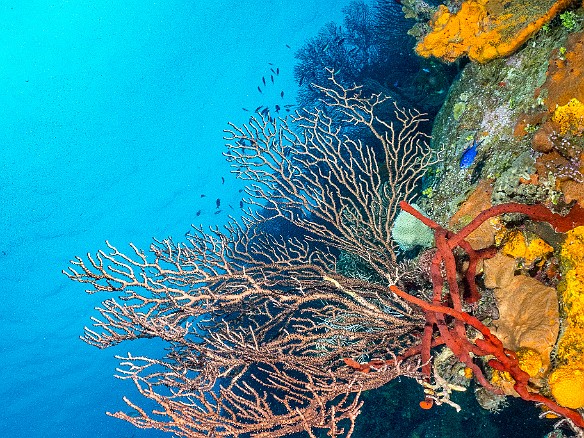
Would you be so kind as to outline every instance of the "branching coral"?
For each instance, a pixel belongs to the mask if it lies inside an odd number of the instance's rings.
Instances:
[[[150,413],[126,399],[126,403],[139,414],[132,417],[123,412],[111,414],[142,428],[155,428],[189,438],[250,436],[268,438],[306,432],[315,436],[323,430],[331,437],[349,437],[361,407],[360,392],[382,385],[399,376],[419,377],[418,357],[395,361],[395,357],[416,342],[424,321],[420,311],[391,293],[388,281],[401,282],[391,229],[400,198],[414,199],[420,178],[437,159],[419,128],[426,120],[425,114],[397,108],[382,95],[364,96],[360,87],[342,88],[329,70],[331,88],[320,88],[326,110],[311,109],[296,113],[295,118],[270,119],[259,115],[243,126],[229,125],[227,158],[240,178],[248,181],[248,203],[258,206],[244,217],[243,224],[230,224],[225,231],[194,229],[183,244],[167,239],[152,245],[150,255],[134,247],[128,255],[109,245],[109,250],[73,261],[68,277],[89,285],[90,291],[106,291],[121,296],[104,300],[99,309],[100,319],[94,318],[96,329],[86,329],[85,342],[103,348],[136,339],[156,339],[168,349],[157,358],[126,356],[118,376],[133,381],[139,392],[159,406]],[[373,376],[354,372],[342,359],[393,358],[391,365],[384,363]],[[373,275],[349,277],[336,271],[339,251],[348,253]],[[273,220],[284,221],[301,232],[296,236],[267,233]],[[350,136],[356,126],[369,130],[375,145]],[[395,112],[396,124],[379,117],[378,110],[387,103]]]

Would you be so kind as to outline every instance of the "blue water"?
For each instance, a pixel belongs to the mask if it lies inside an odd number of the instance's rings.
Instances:
[[[182,237],[191,224],[219,225],[238,212],[241,185],[231,176],[221,154],[223,149],[222,131],[230,120],[239,124],[247,119],[242,107],[253,108],[280,97],[280,91],[286,91],[286,103],[293,103],[295,88],[292,73],[294,52],[327,21],[342,21],[341,9],[349,0],[220,0],[138,0],[3,0],[0,5],[0,347],[2,362],[0,368],[0,437],[156,437],[162,433],[138,430],[103,413],[123,408],[122,395],[140,402],[131,383],[115,380],[116,354],[125,354],[132,346],[100,351],[78,340],[102,296],[90,296],[60,273],[72,257],[102,248],[106,239],[124,249],[129,241],[145,248],[152,237]],[[270,62],[281,69],[273,86],[258,94],[262,76],[269,75]],[[222,212],[216,215],[215,198],[221,198]]]

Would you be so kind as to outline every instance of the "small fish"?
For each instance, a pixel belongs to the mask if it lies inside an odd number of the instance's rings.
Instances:
[[[265,116],[269,115],[269,108],[267,107],[263,109],[260,113],[261,115]]]
[[[138,411],[132,410],[126,413],[129,416],[127,417],[136,418],[142,417]]]
[[[243,107],[242,106],[242,110],[247,111],[245,112],[249,112],[249,110],[247,108]]]
[[[225,182],[225,178],[223,177],[221,177],[222,184],[226,183]]]
[[[205,194],[201,194],[200,197],[203,198],[207,196]]]
[[[214,214],[218,214],[222,212],[222,210],[218,210],[214,212]]]
[[[475,138],[472,145],[466,148],[462,154],[460,160],[460,169],[466,169],[470,167],[473,163],[477,155],[477,149],[484,141],[484,139],[477,143],[477,139]]]
[[[422,68],[422,71],[426,73],[428,73],[431,71],[427,68]]]
[[[272,74],[271,76],[270,74],[271,82],[274,83],[274,78]]]
[[[254,112],[258,113],[259,111],[262,107],[263,106],[260,106],[256,108]]]
[[[221,202],[220,198],[217,198],[216,201],[216,208],[219,208],[221,204]]]
[[[279,67],[277,67],[276,70],[276,75],[279,75],[280,69],[279,71]]]
[[[260,93],[262,93],[262,91],[260,87],[258,86],[257,88]]]
[[[200,210],[199,209],[196,213],[196,216],[200,216],[200,215],[202,211]]]
[[[280,107],[280,106],[276,104],[275,107],[275,111],[278,112],[279,112],[281,108]]]
[[[288,44],[284,45],[289,49],[291,49],[291,48]]]
[[[282,99],[283,97],[284,99],[284,91],[281,91],[280,95]]]
[[[266,85],[266,82],[265,77],[262,77],[262,81],[264,86]]]
[[[242,200],[239,202],[240,209],[241,208],[245,207],[244,206],[244,204]]]

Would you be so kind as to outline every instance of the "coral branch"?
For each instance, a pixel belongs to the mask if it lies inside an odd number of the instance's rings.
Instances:
[[[321,88],[324,109],[305,110],[290,119],[253,118],[243,127],[232,126],[227,132],[228,157],[237,176],[250,182],[247,192],[251,209],[241,225],[229,224],[225,232],[194,229],[183,244],[168,239],[153,243],[148,254],[132,246],[128,256],[109,243],[107,251],[74,260],[67,276],[90,287],[88,292],[106,292],[113,295],[98,308],[100,315],[82,339],[101,349],[134,339],[159,339],[165,347],[157,357],[124,356],[117,377],[133,381],[141,394],[159,406],[152,413],[125,399],[137,417],[121,412],[111,414],[142,428],[154,428],[187,437],[283,436],[305,431],[312,437],[324,430],[330,437],[350,436],[361,405],[360,392],[382,385],[399,376],[421,377],[419,356],[394,359],[416,343],[424,322],[423,313],[392,293],[384,274],[400,271],[390,230],[400,199],[412,200],[424,171],[437,160],[418,127],[427,120],[424,114],[400,109],[381,95],[363,96],[359,87],[344,89],[330,73],[331,88]],[[375,373],[354,373],[357,360],[376,360]],[[284,221],[300,238],[294,238],[288,230],[278,237],[277,229]],[[351,136],[357,129],[366,133],[367,143]],[[381,107],[394,118],[388,121],[378,115]]]

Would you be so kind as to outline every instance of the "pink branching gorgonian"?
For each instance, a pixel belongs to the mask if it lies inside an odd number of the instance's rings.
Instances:
[[[138,414],[110,413],[141,428],[153,428],[188,437],[282,436],[304,431],[314,438],[320,429],[332,436],[350,436],[361,405],[360,392],[383,385],[401,375],[416,377],[420,375],[419,358],[389,361],[419,342],[425,315],[391,292],[389,286],[398,282],[401,276],[390,231],[401,199],[413,200],[420,178],[436,159],[418,126],[426,121],[424,114],[400,109],[382,95],[362,96],[358,87],[343,89],[331,74],[331,88],[322,88],[324,110],[302,110],[289,119],[253,116],[245,127],[231,126],[227,133],[227,157],[239,177],[249,181],[247,192],[250,208],[240,224],[231,224],[223,231],[194,229],[185,242],[155,241],[147,253],[134,246],[125,254],[108,243],[108,249],[73,261],[66,275],[88,286],[88,292],[108,292],[112,295],[99,306],[100,318],[93,318],[94,328],[87,328],[82,340],[101,349],[134,339],[162,339],[165,347],[158,357],[122,356],[118,377],[132,380],[142,395],[158,404],[158,409],[147,411],[128,399],[124,400]],[[383,358],[385,365],[373,373],[360,373],[345,364],[346,357],[365,362]],[[294,237],[266,232],[271,221],[288,221],[296,231]],[[359,270],[346,263],[340,269],[339,257],[350,258]]]

